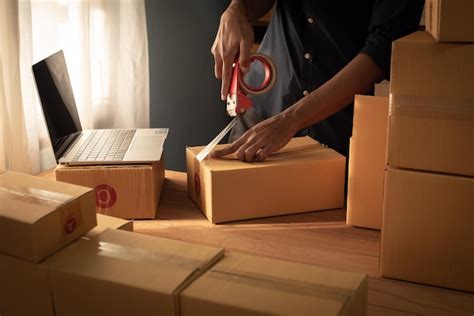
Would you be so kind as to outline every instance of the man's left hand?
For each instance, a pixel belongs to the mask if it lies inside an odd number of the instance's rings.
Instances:
[[[272,153],[286,145],[296,132],[295,125],[290,117],[284,111],[282,113],[263,121],[254,126],[248,130],[238,139],[231,144],[221,149],[213,151],[210,156],[216,158],[231,154],[235,152],[239,160],[246,162],[263,161]]]

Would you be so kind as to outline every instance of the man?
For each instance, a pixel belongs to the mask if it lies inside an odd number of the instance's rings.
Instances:
[[[243,116],[231,136],[235,140],[228,146],[213,153],[213,157],[219,157],[235,152],[241,161],[263,161],[273,152],[281,148],[294,136],[308,135],[347,156],[350,137],[352,133],[353,99],[356,94],[366,94],[371,92],[374,84],[385,78],[389,78],[392,41],[417,30],[425,0],[364,0],[354,1],[332,0],[278,0],[269,26],[259,51],[271,57],[276,63],[278,74],[276,86],[268,93],[253,97],[254,109]],[[221,96],[224,101],[229,90],[233,62],[238,55],[242,71],[247,72],[250,66],[249,57],[254,38],[251,22],[266,13],[275,3],[271,0],[233,0],[221,17],[219,29],[211,51],[214,56],[216,77],[222,80]],[[250,73],[251,80],[257,76],[258,70]]]

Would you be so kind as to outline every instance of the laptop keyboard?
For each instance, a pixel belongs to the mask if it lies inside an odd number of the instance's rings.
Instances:
[[[113,130],[94,130],[88,137],[77,152],[72,161],[122,161],[129,146],[135,134],[136,130],[125,130],[115,129]]]

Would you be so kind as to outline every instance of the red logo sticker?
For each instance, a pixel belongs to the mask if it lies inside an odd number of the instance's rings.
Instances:
[[[75,231],[76,225],[76,220],[72,217],[68,219],[67,220],[65,223],[64,230],[66,234],[70,234]]]
[[[117,195],[115,190],[112,186],[105,184],[101,184],[95,187],[96,201],[96,206],[99,208],[109,208],[113,206],[116,202],[117,198]]]
[[[194,183],[195,191],[197,195],[200,195],[201,191],[200,178],[198,173],[195,173],[194,178]]]

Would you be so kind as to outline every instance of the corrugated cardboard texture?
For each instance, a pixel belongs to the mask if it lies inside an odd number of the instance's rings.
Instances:
[[[94,205],[95,197],[93,190],[83,187],[61,183],[15,172],[0,173],[0,195],[1,199],[0,208],[0,252],[34,262],[38,262],[68,244],[77,239],[96,226],[96,218]]]
[[[474,42],[474,1],[470,0],[426,0],[426,30],[439,42]]]
[[[227,252],[225,257],[183,291],[180,297],[181,305],[181,315],[329,315],[365,315],[367,302],[367,277],[362,274],[327,269],[308,265],[232,252]]]
[[[155,218],[164,179],[164,162],[163,159],[153,164],[133,165],[120,165],[86,166],[75,167],[69,166],[58,166],[55,171],[56,179],[57,180],[95,188],[97,200],[96,198],[97,213],[108,215],[125,219],[151,219]]]
[[[386,176],[382,238],[382,246],[380,272],[382,276],[474,292],[474,208],[474,178],[463,177],[408,171],[388,168]]]
[[[332,150],[325,147],[308,137],[292,139],[288,145],[279,152],[271,156],[264,162],[247,163],[239,161],[231,157],[218,159],[209,158],[199,163],[195,157],[203,147],[187,148],[186,154],[187,158],[188,193],[211,222],[216,223],[237,220],[336,208],[343,207],[344,199],[345,157]]]
[[[474,45],[450,44],[437,44],[426,32],[417,32],[394,42],[392,60],[388,155],[388,164],[392,167],[405,168],[464,175],[474,176],[474,146],[472,146],[472,135],[474,135],[474,93],[473,85],[474,79]]]
[[[54,316],[52,301],[48,285],[47,273],[38,264],[19,259],[9,256],[0,254],[0,315],[5,316],[23,316],[27,315],[50,316]]]
[[[387,147],[388,107],[388,98],[356,95],[355,99],[353,133],[350,142],[350,147],[348,181],[347,220],[348,225],[377,229],[381,229],[382,221],[383,197],[384,178],[385,172]]]
[[[175,315],[177,306],[177,295],[182,287],[206,270],[224,254],[222,249],[149,236],[118,230],[107,230],[101,234],[89,240],[82,239],[47,260],[44,265],[48,268],[54,300],[56,315]]]
[[[127,220],[101,214],[97,214],[97,226],[86,234],[84,237],[89,238],[96,236],[101,233],[107,229],[116,229],[128,231],[133,231],[133,221]]]

